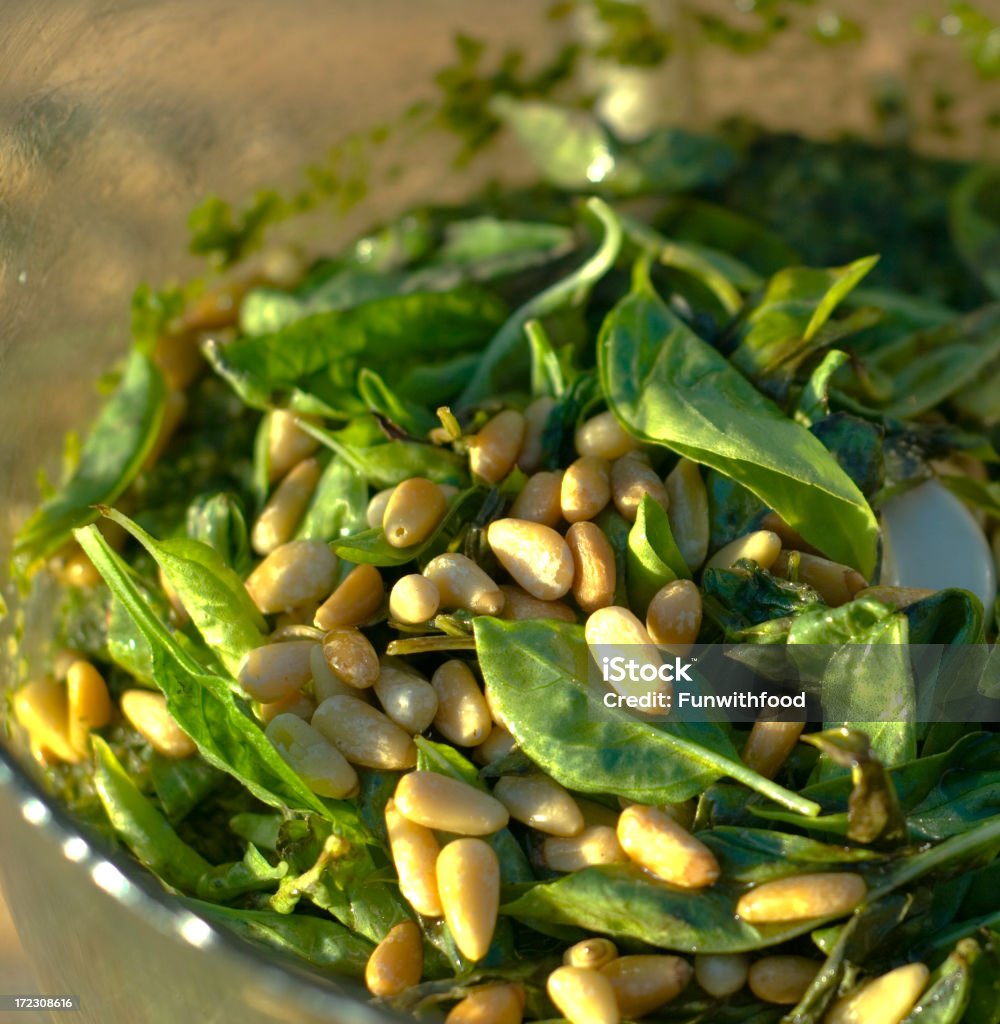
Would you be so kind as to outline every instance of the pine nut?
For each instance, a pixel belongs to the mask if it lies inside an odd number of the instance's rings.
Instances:
[[[438,709],[433,721],[434,726],[449,742],[462,747],[474,746],[486,739],[492,727],[492,719],[484,697],[472,672],[464,662],[453,658],[441,665],[432,676],[431,684],[438,697]]]
[[[560,601],[541,601],[529,594],[520,587],[504,583],[500,588],[505,598],[502,618],[519,621],[543,619],[553,619],[575,623],[578,617],[569,606]]]
[[[601,512],[611,499],[610,466],[605,460],[594,456],[585,456],[576,460],[566,469],[562,479],[560,501],[563,518],[570,523],[592,519]]]
[[[742,753],[742,759],[748,767],[767,778],[774,778],[795,746],[804,728],[804,722],[759,721],[754,723]]]
[[[598,970],[618,957],[618,949],[612,941],[603,937],[592,937],[576,943],[565,951],[563,957],[563,965]]]
[[[468,438],[470,469],[474,477],[478,477],[491,484],[496,484],[503,480],[515,465],[525,437],[526,427],[524,416],[515,410],[504,410],[487,422],[475,436]]]
[[[492,796],[461,781],[430,771],[413,771],[399,779],[394,798],[397,809],[408,819],[431,829],[462,835],[477,836],[489,835],[505,827],[510,819],[506,808]]]
[[[394,926],[377,946],[369,958],[365,971],[365,983],[370,992],[378,998],[387,998],[398,995],[419,983],[423,972],[423,941],[420,927],[413,921],[408,920]]]
[[[443,914],[436,878],[436,863],[440,847],[434,834],[429,828],[411,821],[399,812],[394,801],[390,799],[385,806],[385,820],[392,858],[397,874],[401,893],[417,913],[434,918]]]
[[[68,732],[67,698],[65,689],[50,678],[44,677],[28,683],[17,690],[13,698],[13,707],[17,720],[27,733],[33,747],[40,748],[63,762],[78,763],[82,756],[70,742]]]
[[[626,862],[627,858],[618,840],[615,827],[600,824],[587,826],[578,835],[568,838],[549,837],[543,841],[542,855],[546,865],[553,871],[574,872],[588,867]]]
[[[824,1019],[824,1024],[901,1024],[916,1004],[927,983],[929,976],[929,969],[921,963],[912,963],[900,967],[866,982],[836,1002]]]
[[[475,990],[454,1006],[445,1019],[445,1024],[521,1024],[525,999],[523,987],[513,984],[495,984]]]
[[[473,756],[478,763],[486,765],[494,763],[512,752],[516,746],[516,741],[510,732],[502,725],[494,724],[492,729],[486,739],[474,749]]]
[[[510,510],[510,517],[540,523],[553,528],[559,525],[562,519],[561,498],[562,472],[539,472],[529,478],[513,503]]]
[[[619,818],[617,836],[622,848],[628,857],[658,878],[684,888],[696,889],[712,885],[719,877],[719,864],[711,851],[664,812],[656,808],[634,805],[623,810]]]
[[[254,551],[261,555],[267,555],[291,539],[313,496],[321,474],[319,462],[313,458],[307,458],[293,467],[280,483],[253,525],[251,540]]]
[[[710,536],[710,527],[707,491],[697,464],[683,457],[666,478],[665,487],[669,502],[667,509],[669,522],[677,547],[690,569],[695,570],[704,562],[707,555]]]
[[[395,488],[386,505],[382,526],[388,543],[397,548],[411,547],[422,542],[430,536],[447,513],[447,501],[439,486],[426,478],[415,477],[403,481]]]
[[[375,693],[388,717],[408,733],[415,734],[424,732],[434,720],[439,706],[438,693],[428,681],[414,672],[384,658],[380,665],[380,674],[374,685]]]
[[[332,671],[323,654],[322,644],[316,643],[310,655],[310,666],[313,683],[313,690],[317,703],[321,703],[330,697],[337,696],[350,696],[370,703],[370,690],[359,690],[346,684]]]
[[[701,954],[694,957],[694,971],[697,982],[706,993],[716,998],[724,998],[736,993],[746,984],[749,967],[749,958],[742,954]]]
[[[312,725],[341,752],[348,762],[355,765],[384,770],[398,770],[412,767],[416,762],[416,749],[410,736],[380,711],[353,696],[335,696],[326,699],[320,704],[312,718]]]
[[[525,433],[521,451],[518,456],[517,465],[523,472],[530,473],[535,471],[541,466],[544,454],[543,448],[544,434],[550,414],[557,404],[555,399],[549,396],[542,396],[530,403],[524,411]]]
[[[587,827],[600,826],[610,828],[613,833],[615,832],[620,811],[607,806],[594,800],[578,796],[577,803],[581,810]]]
[[[163,375],[167,388],[171,390],[182,390],[187,388],[197,379],[205,365],[200,350],[198,338],[193,332],[164,333],[158,337],[153,347],[152,360]]]
[[[382,527],[385,515],[385,510],[395,489],[395,485],[377,492],[370,500],[366,510],[366,521],[368,526],[373,529]]]
[[[778,536],[770,531],[763,530],[750,533],[730,542],[712,556],[705,565],[705,569],[729,569],[742,559],[748,559],[755,562],[763,569],[769,569],[775,562],[781,550],[781,542]]]
[[[292,627],[311,626],[319,606],[318,601],[309,603],[279,614],[275,617],[274,628],[271,635],[274,640],[281,639],[281,632]]]
[[[142,464],[143,468],[147,470],[154,466],[168,446],[174,435],[181,424],[188,410],[188,401],[187,396],[183,390],[175,389],[167,392],[164,402],[163,414],[156,437]]]
[[[301,429],[297,422],[300,418],[305,421],[315,422],[313,417],[301,416],[285,410],[274,410],[269,414],[268,433],[268,456],[269,478],[273,481],[282,477],[294,466],[314,453],[319,448],[319,441]]]
[[[759,924],[841,916],[854,910],[863,900],[867,892],[866,883],[860,875],[849,873],[829,873],[825,874],[809,874],[779,879],[761,884],[741,896],[737,905],[737,915],[748,923]]]
[[[571,587],[574,571],[572,556],[566,541],[554,530],[541,524],[508,518],[494,521],[487,529],[487,540],[497,558],[518,584],[532,596],[541,600],[553,600],[563,597]]]
[[[197,748],[193,741],[183,732],[170,715],[163,695],[147,690],[134,689],[123,692],[120,698],[120,708],[125,717],[140,735],[144,737],[157,752],[168,758],[181,759],[194,754]]]
[[[255,568],[246,581],[246,588],[260,611],[265,614],[287,611],[321,600],[332,590],[337,574],[338,560],[327,544],[317,541],[300,540],[287,543],[274,550]]]
[[[440,605],[440,594],[434,582],[420,574],[410,574],[398,580],[390,592],[389,605],[390,617],[397,622],[414,625],[428,622],[436,615]]]
[[[683,656],[688,653],[698,637],[702,619],[702,598],[697,586],[691,581],[682,579],[669,582],[655,594],[647,609],[646,622],[647,631],[654,643],[668,648],[672,654]]]
[[[485,841],[475,838],[463,838],[451,842],[442,849],[436,864],[436,874],[445,920],[460,952],[469,959],[475,961],[482,959],[489,949],[498,916],[500,889],[500,868],[496,854]]]
[[[318,731],[300,717],[291,713],[282,713],[273,718],[266,727],[265,734],[280,755],[301,778],[311,790],[321,796],[340,798],[352,795],[358,790],[358,778],[354,770],[339,751]]]
[[[688,962],[680,957],[669,955],[631,955],[617,958],[601,968],[601,972],[611,983],[620,1013],[626,1018],[633,1019],[645,1016],[676,998],[686,987],[691,977],[692,969]]]
[[[778,535],[784,548],[791,549],[816,555],[821,555],[820,551],[805,541],[803,537],[783,520],[777,513],[770,511],[761,518],[759,525],[760,529],[770,530]]]
[[[61,579],[67,586],[82,589],[89,589],[101,582],[102,577],[87,555],[74,544],[72,553],[65,559],[59,574]]]
[[[553,1003],[571,1024],[617,1024],[621,1019],[612,985],[609,979],[600,972],[583,968],[563,966],[553,971],[547,981],[547,991]]]
[[[513,818],[537,830],[554,836],[569,837],[578,835],[583,831],[584,823],[582,814],[572,797],[563,787],[547,776],[540,774],[522,776],[501,776],[494,788],[494,795],[508,810]]]
[[[854,599],[855,595],[867,586],[867,581],[854,569],[811,554],[796,552],[794,556],[797,580],[815,589],[830,607],[838,607]],[[786,579],[791,578],[792,553],[782,550],[771,569],[773,575]]]
[[[613,603],[616,586],[616,567],[614,551],[602,530],[593,522],[585,521],[572,524],[566,534],[566,541],[570,549],[574,566],[574,576],[572,586],[573,597],[582,610],[588,614]]]
[[[107,686],[102,676],[88,660],[78,660],[71,665],[66,676],[68,716],[68,739],[71,746],[83,757],[89,753],[89,735],[92,730],[101,728],[110,722],[113,709]]]
[[[666,511],[669,506],[669,499],[664,485],[657,473],[653,470],[644,454],[636,452],[621,457],[612,464],[610,477],[613,500],[617,510],[628,522],[634,522],[643,498],[647,494]]]
[[[902,609],[934,595],[935,591],[929,589],[909,588],[884,585],[877,585],[864,588],[855,594],[855,599],[868,598],[897,609]]]
[[[384,602],[385,588],[381,575],[376,567],[368,564],[361,564],[352,569],[340,584],[319,608],[314,616],[314,625],[323,630],[359,626],[368,622],[376,616]]]
[[[800,1001],[817,975],[821,965],[815,961],[801,956],[775,955],[765,957],[752,964],[748,972],[748,983],[752,993],[764,1002],[782,1005],[793,1005]]]
[[[310,656],[317,645],[315,641],[300,640],[269,644],[250,651],[243,657],[238,670],[237,679],[244,691],[255,700],[267,703],[278,701],[298,692],[312,676]]]
[[[610,411],[605,411],[585,421],[578,426],[575,433],[575,445],[579,456],[594,456],[612,461],[638,448],[637,442],[624,430]]]
[[[503,609],[504,595],[493,579],[472,560],[458,553],[444,553],[433,558],[424,569],[423,575],[435,585],[440,595],[441,607],[447,609],[464,609],[478,615],[496,615]]]
[[[331,670],[342,682],[356,689],[365,689],[374,685],[380,672],[378,656],[370,641],[356,627],[330,630],[324,639],[323,646],[324,659]]]
[[[645,627],[629,609],[613,605],[598,610],[591,614],[585,622],[585,640],[597,664],[601,664],[603,659],[621,655],[643,664],[649,664],[657,668],[662,665],[662,660]],[[628,679],[612,684],[621,695],[641,697],[654,692],[668,694],[672,691],[669,683],[645,683],[638,679]]]
[[[256,707],[256,713],[261,722],[267,725],[281,714],[290,714],[306,721],[310,720],[317,706],[314,700],[303,692],[293,692],[279,701],[267,703],[258,703]]]

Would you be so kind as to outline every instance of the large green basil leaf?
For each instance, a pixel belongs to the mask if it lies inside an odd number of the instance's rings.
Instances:
[[[308,508],[296,532],[296,539],[328,541],[358,533],[366,527],[365,511],[368,501],[368,489],[362,476],[345,460],[339,456],[334,456],[324,470]]]
[[[864,497],[826,448],[809,431],[786,417],[714,349],[703,341],[660,300],[646,281],[616,305],[604,323],[597,346],[602,381],[609,404],[628,432],[648,443],[661,444],[697,462],[711,466],[736,480],[766,503],[806,539],[834,560],[854,566],[868,579],[875,570],[878,524]]]
[[[690,579],[690,570],[675,541],[666,512],[649,494],[644,494],[628,537],[627,582],[631,607],[643,618],[650,602],[660,588],[675,579]]]
[[[609,708],[588,685],[588,653],[581,626],[550,622],[506,622],[487,617],[474,619],[477,653],[490,699],[525,754],[567,788],[583,792],[612,794],[651,804],[682,801],[699,794],[712,782],[726,775],[785,807],[809,815],[819,812],[816,805],[758,775],[737,760],[663,728],[657,728],[617,708]]]
[[[165,388],[162,376],[149,359],[138,351],[132,351],[116,392],[103,407],[82,448],[73,474],[56,494],[46,500],[21,529],[15,541],[15,553],[23,553],[34,559],[49,555],[68,540],[71,530],[97,519],[96,505],[114,502],[135,478],[156,438],[163,415]]]

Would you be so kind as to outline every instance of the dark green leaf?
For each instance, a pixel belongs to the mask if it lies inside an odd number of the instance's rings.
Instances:
[[[288,865],[284,860],[273,866],[250,843],[242,861],[211,868],[199,879],[195,894],[200,898],[214,902],[229,902],[243,895],[274,889],[288,873]]]
[[[983,282],[993,295],[1000,297],[1000,215],[996,203],[996,196],[1000,183],[1000,171],[994,166],[981,164],[959,182],[952,194],[950,206],[950,227],[955,246],[968,266]]]
[[[969,1002],[971,991],[971,967],[980,954],[979,944],[972,940],[963,940],[934,974],[929,985],[913,1009],[904,1019],[902,1024],[960,1024]]]
[[[221,557],[225,564],[241,575],[247,574],[252,566],[248,529],[242,504],[237,496],[228,492],[219,492],[212,494],[199,496],[189,505],[187,515],[187,534],[193,540],[213,548]]]
[[[220,785],[225,778],[224,774],[196,757],[177,759],[168,758],[154,752],[150,762],[150,779],[163,812],[169,821],[176,823],[184,818]]]

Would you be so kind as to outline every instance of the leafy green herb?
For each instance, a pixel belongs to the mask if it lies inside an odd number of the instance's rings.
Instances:
[[[644,616],[650,600],[662,586],[675,579],[690,579],[690,571],[674,540],[668,517],[662,506],[648,495],[644,493],[628,538],[627,576],[630,604],[640,616]]]

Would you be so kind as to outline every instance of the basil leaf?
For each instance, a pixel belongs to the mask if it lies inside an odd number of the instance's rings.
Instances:
[[[627,431],[645,442],[660,444],[730,476],[760,498],[811,543],[836,561],[851,565],[870,578],[875,568],[878,525],[864,497],[828,452],[808,431],[787,418],[715,350],[705,343],[666,306],[645,282],[617,304],[605,321],[597,346],[602,383],[610,406]]]
[[[213,494],[199,496],[188,507],[186,525],[187,534],[193,540],[213,548],[221,557],[225,564],[241,575],[249,573],[253,560],[250,549],[249,534],[242,504],[237,496],[228,492],[218,492]]]
[[[652,598],[661,587],[675,579],[690,579],[690,570],[675,542],[666,511],[648,494],[644,494],[628,537],[627,579],[630,602],[637,615],[643,617]]]
[[[634,718],[618,708],[607,708],[587,684],[587,650],[581,627],[558,622],[507,622],[481,616],[474,620],[477,653],[490,700],[526,755],[567,788],[585,793],[607,793],[650,804],[683,801],[701,793],[710,783],[726,775],[774,801],[806,815],[818,813],[818,807],[757,774],[738,761]]]
[[[207,870],[198,881],[195,893],[199,898],[216,902],[229,902],[246,894],[274,889],[288,873],[288,864],[283,861],[274,866],[250,843],[242,861],[221,865]]]
[[[133,350],[115,393],[103,407],[80,452],[79,459],[71,477],[56,494],[46,500],[21,529],[15,541],[15,552],[35,559],[50,555],[69,538],[71,530],[97,519],[96,504],[115,502],[137,475],[158,434],[164,408],[165,388],[161,374],[146,356]]]
[[[150,779],[161,807],[168,821],[176,823],[182,820],[209,795],[220,786],[225,776],[215,768],[196,757],[173,759],[154,752],[150,762]]]
[[[981,954],[978,943],[971,939],[962,941],[933,975],[930,983],[911,1011],[903,1020],[903,1024],[960,1024],[969,1002],[971,991],[971,967]]]
[[[306,512],[297,530],[296,539],[328,541],[355,534],[366,528],[365,510],[368,502],[368,489],[361,475],[340,456],[334,456],[325,468]]]

